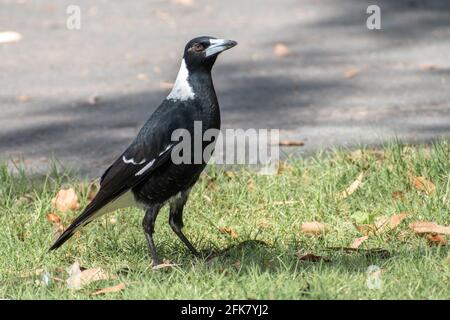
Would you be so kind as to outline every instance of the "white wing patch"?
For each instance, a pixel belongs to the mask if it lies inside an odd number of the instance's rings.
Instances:
[[[169,150],[172,145],[168,145],[160,154],[159,152],[159,156],[160,156],[166,152],[168,150]]]
[[[155,161],[155,159],[154,159],[151,161],[135,174],[135,176],[139,176],[141,175],[151,167]]]
[[[154,159],[151,161],[135,174],[135,176],[139,176],[146,172],[147,170],[151,168],[151,167],[155,161],[155,159]],[[160,156],[162,155],[169,150],[172,146],[172,144],[170,144],[161,152],[160,152],[158,156]]]
[[[169,94],[166,99],[177,100],[185,101],[194,98],[194,94],[193,90],[188,81],[189,73],[184,58],[181,63],[180,69],[171,92]]]
[[[132,158],[133,159],[126,159],[125,155],[124,157],[123,155],[122,159],[124,163],[128,164],[139,165],[143,164],[146,160],[147,159],[143,159],[143,160],[139,162],[134,162],[136,161]]]

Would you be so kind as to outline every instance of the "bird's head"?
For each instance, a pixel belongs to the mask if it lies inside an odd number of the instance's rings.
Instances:
[[[232,40],[218,39],[213,37],[205,36],[201,36],[203,37],[198,37],[191,40],[187,43],[184,52],[184,58],[187,68],[192,71],[199,68],[204,68],[211,69],[217,57],[220,53],[233,47],[238,43]]]

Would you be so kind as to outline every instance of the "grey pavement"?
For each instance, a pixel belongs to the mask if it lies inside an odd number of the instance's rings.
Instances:
[[[224,128],[280,128],[282,139],[305,141],[305,147],[287,149],[302,155],[333,146],[376,145],[395,138],[412,143],[425,143],[450,135],[450,1],[329,0],[279,1],[135,0],[131,1],[81,0],[0,0],[0,31],[18,31],[23,37],[20,42],[0,44],[0,159],[24,159],[26,166],[43,171],[53,156],[66,166],[79,169],[82,174],[97,175],[124,149],[169,91],[167,83],[174,81],[185,42],[197,35],[209,35],[237,40],[239,45],[219,57],[213,72],[215,84],[221,107]],[[367,30],[366,25],[366,8],[370,3],[381,6],[381,30]],[[81,30],[67,30],[66,25],[66,9],[69,4],[80,5],[81,13]],[[275,43],[283,43],[292,51],[286,58],[275,55],[273,50]],[[88,102],[94,96],[99,98],[96,104]]]

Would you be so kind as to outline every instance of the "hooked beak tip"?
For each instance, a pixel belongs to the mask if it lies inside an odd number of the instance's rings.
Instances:
[[[233,40],[217,39],[213,39],[212,41],[211,39],[211,44],[205,51],[205,56],[207,57],[211,56],[216,55],[233,47],[237,45],[237,42]]]

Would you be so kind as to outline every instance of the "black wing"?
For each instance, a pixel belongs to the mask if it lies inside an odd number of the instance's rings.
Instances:
[[[94,218],[97,211],[132,188],[148,178],[152,174],[157,173],[157,170],[161,165],[170,160],[171,151],[177,142],[172,140],[172,132],[177,129],[185,129],[192,133],[194,121],[202,118],[195,103],[175,102],[166,99],[150,118],[140,131],[136,138],[126,150],[105,172],[102,176],[100,182],[100,189],[95,197],[82,212],[55,242],[49,250],[56,249],[69,239],[78,228],[83,226],[90,222]]]

